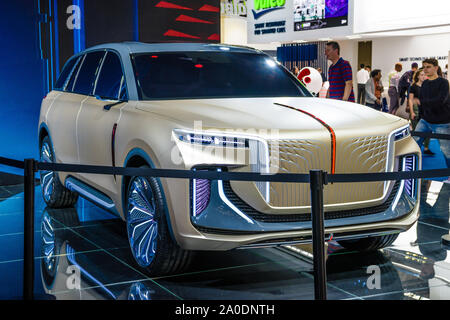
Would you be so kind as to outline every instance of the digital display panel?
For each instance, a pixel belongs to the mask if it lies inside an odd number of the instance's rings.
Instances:
[[[294,31],[299,31],[319,29],[333,27],[345,26],[348,25],[348,0],[294,0],[293,3],[294,25]]]

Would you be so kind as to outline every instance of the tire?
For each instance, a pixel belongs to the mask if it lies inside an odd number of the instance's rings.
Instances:
[[[70,233],[69,228],[78,226],[79,222],[77,213],[75,209],[58,210],[46,208],[43,213],[41,224],[41,273],[46,289],[50,290],[53,286],[58,270],[61,249],[64,242]],[[64,227],[60,227],[61,223]],[[55,220],[58,222],[55,224]]]
[[[51,217],[49,215],[47,212],[44,212],[41,223],[41,266],[41,272],[42,278],[47,289],[51,289],[55,280],[59,261],[60,246],[56,243],[56,239]]]
[[[388,235],[373,237],[364,238],[353,240],[345,240],[337,241],[341,246],[345,248],[350,250],[354,250],[363,252],[372,251],[384,248],[390,246],[397,238],[399,234],[392,234]]]
[[[168,225],[165,213],[166,205],[158,179],[151,177],[145,177],[135,176],[130,179],[127,187],[125,212],[127,233],[131,251],[135,261],[145,272],[151,276],[171,274],[181,272],[188,267],[192,258],[192,252],[184,250],[172,239],[168,229]]]
[[[41,170],[40,173],[40,181],[43,198],[49,208],[64,208],[73,206],[76,202],[78,198],[78,194],[69,190],[62,185],[56,172],[51,171]],[[55,161],[55,158],[52,145],[49,137],[45,136],[41,143],[40,152],[40,161],[51,163]]]

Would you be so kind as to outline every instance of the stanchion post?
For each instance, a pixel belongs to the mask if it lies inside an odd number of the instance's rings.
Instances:
[[[25,165],[24,170],[24,248],[23,271],[23,298],[26,300],[32,300],[34,297],[34,208],[35,186],[35,181],[36,163],[34,159],[25,159],[24,162]]]
[[[311,200],[312,218],[312,229],[313,251],[315,299],[318,300],[327,300],[326,279],[326,273],[324,227],[323,193],[324,183],[324,172],[321,170],[310,170],[310,177]]]

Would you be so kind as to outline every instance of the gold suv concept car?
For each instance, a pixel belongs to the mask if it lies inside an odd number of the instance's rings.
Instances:
[[[39,125],[40,154],[42,162],[129,167],[271,173],[308,173],[313,169],[321,169],[330,173],[358,173],[408,171],[421,169],[420,150],[410,135],[408,121],[356,104],[313,97],[297,79],[268,55],[250,48],[211,44],[161,44],[121,43],[97,46],[77,54],[66,63],[54,88],[42,102]],[[311,218],[309,185],[304,183],[282,183],[175,179],[142,176],[126,177],[121,176],[40,171],[43,196],[49,208],[73,206],[79,195],[120,216],[125,222],[132,254],[138,264],[152,274],[174,273],[187,266],[194,250],[224,250],[311,242]],[[346,247],[361,250],[373,250],[390,245],[399,233],[411,227],[418,218],[419,184],[415,179],[398,181],[328,184],[324,188],[325,233]]]

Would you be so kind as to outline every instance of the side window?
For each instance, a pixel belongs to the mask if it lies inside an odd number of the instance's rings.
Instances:
[[[69,77],[68,82],[65,87],[65,91],[69,92],[73,92],[73,88],[75,80],[79,72],[80,67],[83,63],[85,56],[80,56],[76,64]]]
[[[59,90],[64,90],[66,84],[71,75],[75,65],[79,58],[73,58],[68,61],[63,68],[63,69],[54,87],[54,89]]]
[[[94,85],[101,61],[105,54],[104,50],[87,54],[81,66],[73,88],[73,92],[78,94],[89,95],[93,92]]]
[[[97,95],[104,99],[110,99],[115,100],[120,98],[124,100],[124,95],[126,98],[126,90],[125,81],[120,59],[116,53],[112,52],[108,52],[102,66],[97,82],[95,90],[95,95]]]

